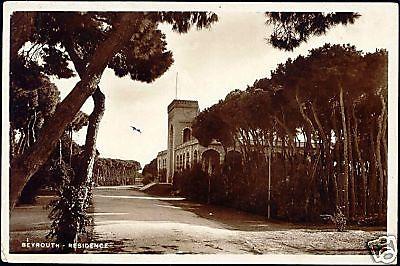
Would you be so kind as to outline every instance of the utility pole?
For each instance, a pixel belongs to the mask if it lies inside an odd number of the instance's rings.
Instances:
[[[270,219],[270,209],[271,191],[271,147],[269,144],[269,150],[268,167],[268,197],[267,214],[267,218]]]

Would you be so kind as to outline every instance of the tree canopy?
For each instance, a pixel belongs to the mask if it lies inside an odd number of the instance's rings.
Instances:
[[[283,173],[275,173],[276,180],[288,178],[290,187],[296,179],[311,176],[310,185],[314,178],[318,178],[316,190],[310,191],[311,195],[320,198],[323,205],[321,211],[333,210],[338,206],[350,219],[378,214],[383,218],[386,194],[385,190],[387,165],[387,50],[377,50],[373,53],[364,53],[349,45],[326,45],[310,50],[308,56],[298,56],[295,60],[289,59],[272,71],[270,77],[255,81],[253,85],[242,91],[236,90],[227,95],[225,99],[201,112],[193,123],[193,134],[202,145],[207,145],[214,139],[219,140],[226,149],[233,147],[240,151],[246,167],[250,168],[248,178],[262,179],[265,170],[260,170],[268,161],[270,149],[275,151],[276,163],[284,165]],[[376,200],[373,204],[367,198],[367,194]],[[315,168],[315,171],[300,172]],[[303,171],[298,169],[304,165]],[[275,170],[280,168],[275,164]],[[300,177],[299,172],[305,176]]]
[[[326,13],[318,12],[266,12],[266,23],[274,25],[273,32],[268,40],[274,47],[285,50],[291,51],[302,43],[308,41],[309,38],[314,35],[318,36],[325,34],[331,28],[339,24],[347,25],[348,24],[353,24],[361,15],[357,13],[345,12],[330,12]]]

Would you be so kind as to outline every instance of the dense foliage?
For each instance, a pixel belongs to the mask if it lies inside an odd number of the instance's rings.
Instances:
[[[313,12],[266,12],[266,24],[273,24],[273,31],[271,35],[267,40],[275,47],[286,50],[291,51],[302,43],[307,41],[310,37],[315,35],[317,36],[325,34],[330,28],[339,24],[353,24],[356,19],[360,17],[360,14],[348,12],[333,12],[329,13]]]
[[[270,202],[275,216],[291,220],[303,220],[318,219],[320,214],[328,213],[333,214],[338,206],[347,219],[361,221],[367,217],[384,222],[385,218],[387,198],[387,53],[383,50],[365,54],[348,45],[327,45],[311,50],[307,56],[302,56],[279,65],[269,78],[258,80],[250,87],[243,91],[236,90],[227,95],[224,100],[200,113],[193,124],[193,135],[206,147],[213,138],[220,141],[226,150],[233,149],[240,153],[241,169],[230,172],[229,159],[225,161],[221,174],[210,179],[220,188],[217,192],[222,201],[240,205],[243,209],[264,213],[267,205],[268,177],[271,176],[272,197]]]
[[[13,81],[10,87],[10,95],[9,99],[10,103],[10,158],[12,160],[21,154],[35,142],[40,129],[44,123],[54,112],[56,106],[60,99],[58,90],[54,84],[50,82],[48,78],[42,76],[40,83],[30,88],[21,84],[17,86]]]
[[[194,200],[205,202],[208,200],[209,193],[208,192],[208,181],[209,177],[206,172],[202,170],[200,165],[196,164],[191,167],[175,173],[173,181],[173,187],[179,194],[184,195]]]
[[[157,162],[157,158],[155,158],[149,163],[144,166],[142,173],[143,178],[142,183],[145,185],[156,180],[158,177]]]
[[[141,168],[140,163],[132,160],[125,160],[105,158],[96,158],[94,167],[93,172],[93,178],[95,185],[103,186],[112,185],[110,186],[123,185],[130,185],[135,184],[137,178],[141,177],[138,172]]]

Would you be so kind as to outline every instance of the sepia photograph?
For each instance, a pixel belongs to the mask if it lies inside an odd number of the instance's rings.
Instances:
[[[16,1],[3,3],[2,82],[1,256],[2,262],[180,263],[397,264],[398,227],[398,94],[399,8],[395,3],[296,3],[272,2],[268,3],[122,2],[52,2]]]

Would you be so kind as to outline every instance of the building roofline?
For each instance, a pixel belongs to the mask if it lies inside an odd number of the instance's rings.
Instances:
[[[192,100],[182,100],[174,99],[168,106],[167,111],[168,109],[168,114],[173,109],[177,107],[193,107],[198,108],[198,101]],[[182,106],[179,106],[180,105]]]
[[[157,156],[163,155],[168,153],[166,152],[169,150],[165,150],[158,152]]]

